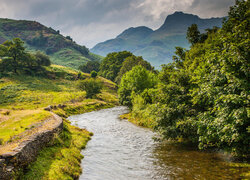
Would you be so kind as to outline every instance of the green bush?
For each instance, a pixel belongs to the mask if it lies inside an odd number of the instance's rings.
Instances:
[[[97,76],[97,72],[96,71],[92,71],[90,74],[92,78],[96,78]]]
[[[92,79],[92,78],[90,79],[80,80],[77,85],[80,90],[82,90],[86,91],[86,96],[87,98],[91,98],[95,96],[96,94],[100,93],[103,86],[102,82],[98,80]]]

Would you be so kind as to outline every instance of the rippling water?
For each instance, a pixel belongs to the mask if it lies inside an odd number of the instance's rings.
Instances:
[[[92,140],[88,142],[87,148],[82,152],[84,156],[82,163],[83,173],[80,178],[82,180],[144,180],[155,179],[159,180],[172,179],[239,179],[241,173],[246,169],[240,168],[233,168],[228,166],[226,161],[223,157],[216,153],[202,152],[190,147],[186,147],[178,144],[172,144],[165,142],[154,142],[152,139],[154,133],[147,129],[136,126],[125,120],[120,120],[118,116],[129,111],[126,107],[117,107],[88,113],[80,115],[72,116],[68,119],[74,124],[81,128],[85,128],[94,133]]]

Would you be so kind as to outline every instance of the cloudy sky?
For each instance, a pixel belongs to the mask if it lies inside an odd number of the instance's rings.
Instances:
[[[64,35],[70,35],[78,44],[85,45],[90,48],[94,46],[97,43],[115,37],[124,30],[130,27],[142,26],[143,25],[155,29],[159,28],[163,23],[167,15],[174,13],[176,11],[183,11],[183,12],[195,14],[203,18],[220,17],[227,15],[230,6],[234,4],[234,0],[0,0],[0,17],[4,18],[21,19],[34,20],[60,31]]]

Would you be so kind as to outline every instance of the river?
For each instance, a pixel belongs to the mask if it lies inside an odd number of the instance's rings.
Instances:
[[[148,180],[155,179],[159,180],[172,179],[239,179],[242,172],[247,170],[243,168],[230,167],[228,161],[225,157],[218,153],[205,152],[197,150],[196,148],[167,142],[158,142],[151,139],[156,135],[151,130],[139,127],[125,120],[121,120],[119,116],[129,111],[126,107],[113,107],[115,108],[106,109],[69,117],[69,120],[75,125],[81,128],[85,128],[95,134],[88,143],[86,149],[82,151],[84,158],[82,162],[83,173],[80,178],[82,180]]]

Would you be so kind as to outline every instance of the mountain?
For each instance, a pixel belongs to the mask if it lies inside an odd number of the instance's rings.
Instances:
[[[119,35],[115,38],[98,44],[94,46],[90,51],[103,56],[111,52],[114,52],[126,50],[130,51],[139,56],[143,56],[144,59],[148,61],[153,65],[158,68],[161,64],[165,64],[171,62],[176,46],[180,46],[185,48],[189,48],[189,45],[186,39],[186,32],[188,27],[192,24],[197,24],[201,32],[204,32],[206,28],[211,28],[215,26],[221,27],[223,18],[218,18],[202,19],[196,15],[188,14],[181,12],[176,12],[168,16],[167,17],[164,23],[160,28],[155,31],[147,27],[143,26],[137,27],[133,27],[126,30]]]
[[[30,51],[34,51],[39,50],[45,53],[51,57],[51,61],[55,64],[62,65],[70,67],[77,68],[85,62],[95,60],[100,60],[101,57],[92,53],[84,46],[79,45],[72,40],[69,36],[65,37],[61,35],[59,31],[47,27],[35,21],[18,20],[6,19],[0,18],[0,44],[7,40],[11,40],[13,38],[18,37],[22,39],[25,43],[25,47]]]

